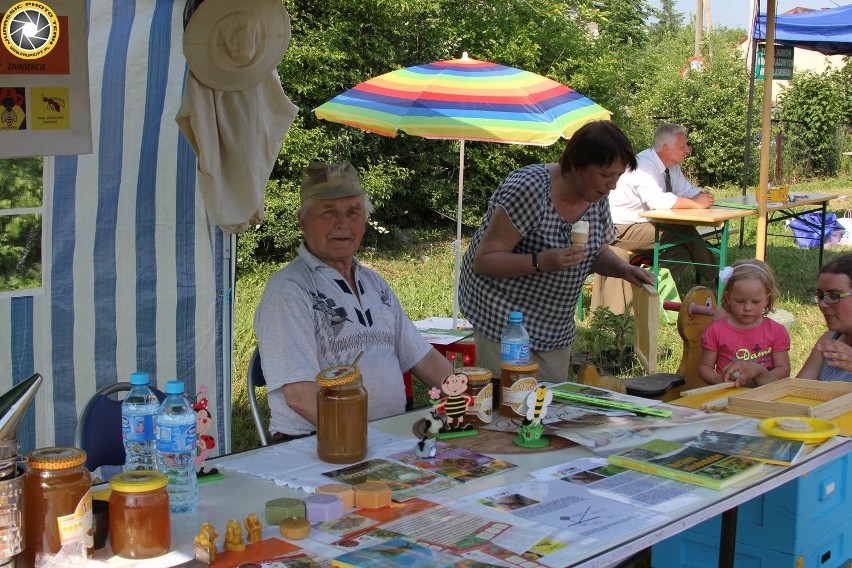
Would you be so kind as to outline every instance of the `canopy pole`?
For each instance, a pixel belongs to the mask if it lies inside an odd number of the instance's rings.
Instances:
[[[764,260],[766,251],[767,212],[767,189],[769,185],[769,168],[771,133],[772,94],[773,82],[774,58],[775,16],[775,0],[767,0],[766,33],[762,123],[761,136],[760,173],[757,191],[758,214],[757,235],[755,258],[759,260]]]
[[[754,27],[758,12],[758,5],[752,0],[752,10],[751,21],[748,39],[749,43],[750,74],[749,81],[748,101],[743,170],[741,185],[741,193],[744,197],[747,192],[747,186],[751,157],[751,144],[753,109],[755,80],[756,69],[757,41],[754,35]],[[744,218],[740,218],[739,239],[739,247],[742,248],[744,244]]]
[[[456,240],[454,244],[455,252],[454,282],[453,293],[453,329],[457,329],[459,306],[459,293],[462,235],[463,190],[465,155],[465,141],[463,138],[460,142],[460,155],[458,185],[457,210],[457,231]]]

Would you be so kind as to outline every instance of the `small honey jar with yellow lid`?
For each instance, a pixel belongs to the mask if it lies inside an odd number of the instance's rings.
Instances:
[[[167,489],[168,479],[164,473],[145,470],[118,473],[109,480],[111,491],[109,502],[109,533],[110,543],[113,553],[121,557],[139,559],[152,558],[167,553],[170,547],[170,509]]]
[[[465,414],[465,422],[474,425],[474,426],[488,424],[492,421],[493,405],[493,394],[492,375],[491,371],[485,368],[477,367],[464,367],[460,371],[468,377],[468,383],[467,392],[473,399],[473,404],[467,407]]]

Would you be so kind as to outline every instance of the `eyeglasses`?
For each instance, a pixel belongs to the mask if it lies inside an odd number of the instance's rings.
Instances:
[[[823,292],[818,290],[813,298],[816,303],[823,302],[827,305],[833,305],[838,303],[842,299],[847,297],[852,296],[852,292]]]

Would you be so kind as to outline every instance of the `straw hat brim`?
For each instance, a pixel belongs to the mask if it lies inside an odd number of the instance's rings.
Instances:
[[[239,91],[251,88],[267,77],[283,58],[291,36],[290,17],[280,0],[204,0],[189,19],[184,33],[183,46],[185,56],[191,71],[200,82],[216,90],[229,91]]]

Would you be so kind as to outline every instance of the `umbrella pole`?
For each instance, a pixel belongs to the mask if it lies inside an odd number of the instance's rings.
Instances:
[[[465,142],[462,138],[460,141],[460,161],[458,183],[457,212],[457,231],[456,240],[454,244],[455,252],[454,282],[453,295],[453,329],[457,328],[459,305],[459,299],[458,301],[460,275],[461,253],[462,213],[465,152]]]

